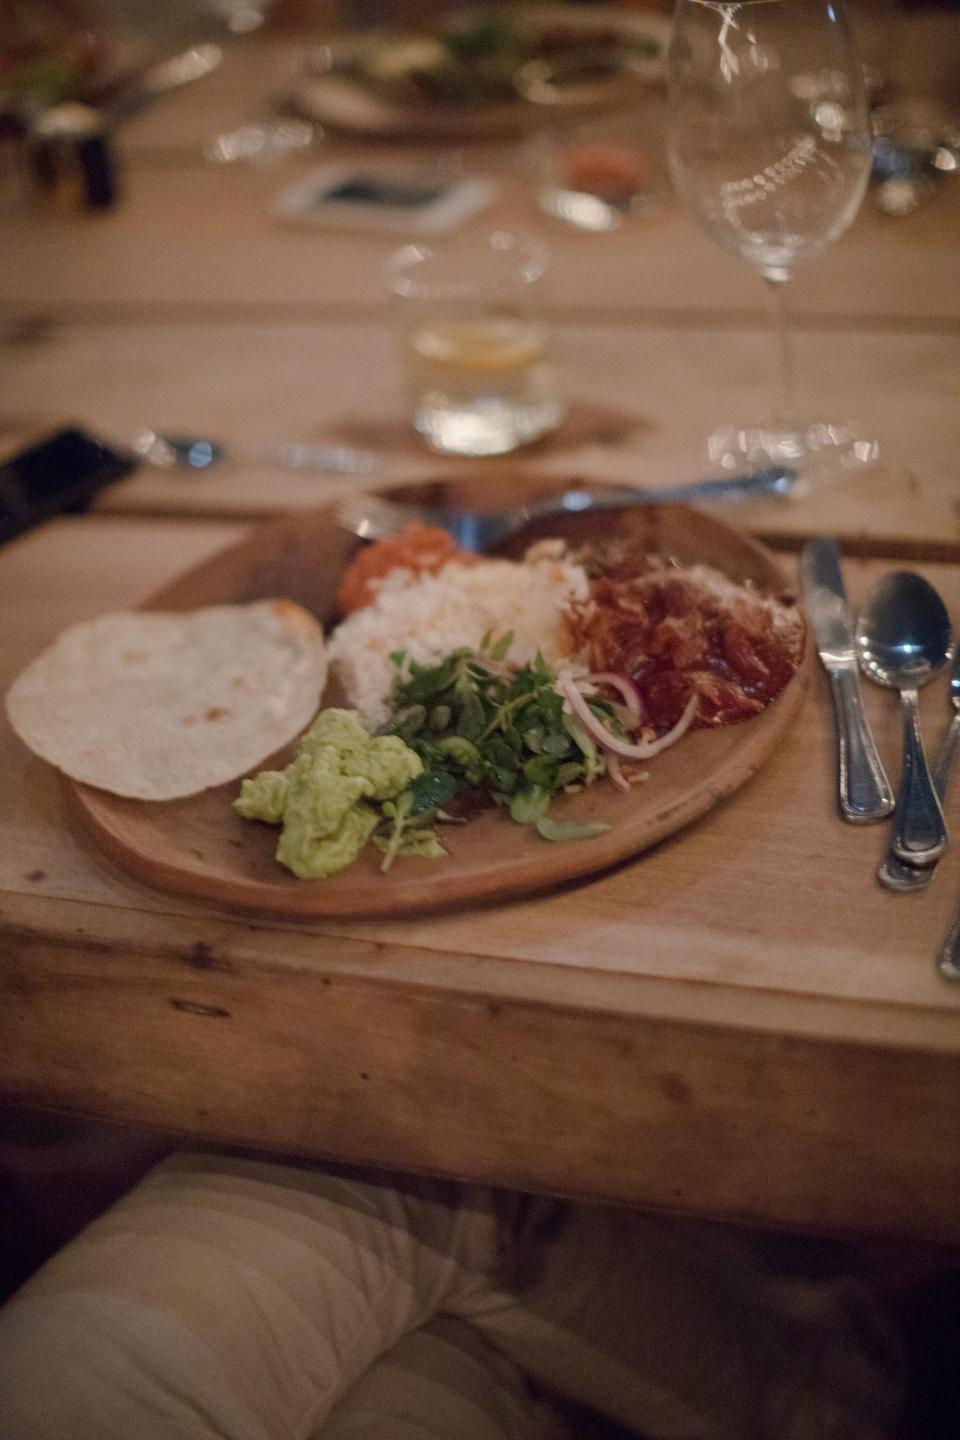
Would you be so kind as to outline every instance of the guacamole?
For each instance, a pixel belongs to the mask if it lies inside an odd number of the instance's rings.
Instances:
[[[302,879],[330,876],[352,863],[383,817],[378,803],[395,799],[423,770],[422,760],[397,736],[371,737],[355,712],[334,708],[321,711],[300,740],[295,758],[284,771],[266,771],[244,781],[234,807],[242,817],[282,825],[276,853],[278,861]]]

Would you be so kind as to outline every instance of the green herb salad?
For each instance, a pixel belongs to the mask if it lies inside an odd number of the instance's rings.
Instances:
[[[488,634],[477,649],[458,648],[433,664],[410,662],[402,651],[391,655],[396,671],[388,721],[372,736],[353,710],[323,709],[301,741],[295,758],[285,771],[266,771],[244,782],[235,807],[241,816],[281,826],[276,859],[301,878],[328,877],[352,863],[368,840],[382,852],[381,868],[385,873],[398,857],[443,858],[443,826],[469,823],[466,814],[481,805],[499,805],[512,822],[532,826],[546,842],[586,840],[609,829],[606,823],[560,820],[549,812],[556,795],[574,793],[608,775],[621,789],[630,788],[619,759],[641,760],[661,747],[662,741],[633,741],[628,733],[635,718],[628,707],[602,697],[590,681],[554,671],[540,656],[517,667],[508,663],[512,634],[496,638]]]

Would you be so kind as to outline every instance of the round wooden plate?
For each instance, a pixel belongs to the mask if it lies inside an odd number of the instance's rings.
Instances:
[[[464,826],[444,827],[443,838],[450,852],[446,860],[401,859],[386,876],[379,872],[380,853],[368,846],[353,866],[329,879],[306,881],[295,878],[275,862],[276,828],[240,820],[230,807],[239,785],[227,785],[178,802],[152,803],[123,799],[78,783],[64,781],[76,812],[104,851],[125,869],[153,886],[248,911],[291,916],[370,916],[400,915],[537,890],[596,872],[635,855],[698,818],[754,775],[789,730],[809,684],[813,654],[808,632],[802,665],[783,693],[762,715],[735,726],[693,732],[649,763],[649,780],[625,795],[603,782],[553,805],[558,818],[606,821],[610,830],[592,839],[552,844],[493,810]],[[331,623],[339,574],[359,542],[338,528],[332,506],[257,526],[247,538],[174,581],[151,599],[148,609],[183,610],[205,605],[286,595]],[[709,514],[679,506],[645,505],[621,510],[574,515],[532,526],[511,543],[510,553],[521,554],[526,545],[546,534],[563,535],[575,543],[615,533],[628,534],[649,549],[686,563],[705,562],[737,581],[751,580],[763,591],[781,593],[787,588],[775,558],[760,545]],[[521,499],[539,500],[571,483],[500,470],[477,479],[433,480],[401,492],[408,498],[495,510]],[[337,703],[338,696],[328,692],[324,703]]]

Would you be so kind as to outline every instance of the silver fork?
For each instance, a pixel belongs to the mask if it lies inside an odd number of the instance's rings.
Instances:
[[[789,496],[798,481],[795,472],[785,467],[773,467],[759,472],[652,489],[625,487],[605,487],[596,493],[576,486],[540,504],[525,505],[509,512],[485,514],[451,508],[404,504],[364,492],[343,498],[336,508],[337,524],[368,541],[396,536],[408,523],[417,522],[446,529],[462,548],[481,553],[493,548],[535,519],[636,505],[676,502],[743,502],[759,498]]]

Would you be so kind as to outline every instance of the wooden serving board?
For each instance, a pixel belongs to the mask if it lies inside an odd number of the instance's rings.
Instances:
[[[813,652],[808,634],[802,666],[780,697],[758,717],[739,725],[693,732],[649,763],[649,779],[625,796],[604,782],[553,804],[557,818],[607,821],[610,830],[591,839],[554,844],[492,810],[463,826],[443,827],[442,837],[450,852],[446,860],[401,859],[386,876],[379,871],[380,853],[369,846],[351,867],[330,879],[298,880],[274,861],[277,828],[241,820],[230,806],[239,784],[223,786],[177,802],[149,803],[125,799],[65,780],[74,809],[104,851],[122,867],[153,886],[248,911],[289,916],[348,916],[401,915],[532,891],[569,882],[628,859],[689,824],[748,781],[787,733],[802,703],[810,678]],[[284,596],[305,605],[329,625],[335,619],[335,595],[342,568],[360,542],[338,528],[332,506],[258,526],[245,539],[185,574],[151,598],[148,608],[174,610]],[[503,551],[518,555],[536,538],[560,534],[574,543],[621,533],[682,563],[705,562],[737,581],[750,580],[767,593],[785,591],[784,577],[770,552],[711,515],[680,506],[646,506],[572,516],[530,526]],[[539,500],[571,483],[501,471],[472,480],[429,481],[409,493],[434,502],[497,509],[521,499]],[[323,703],[344,703],[331,686]]]

